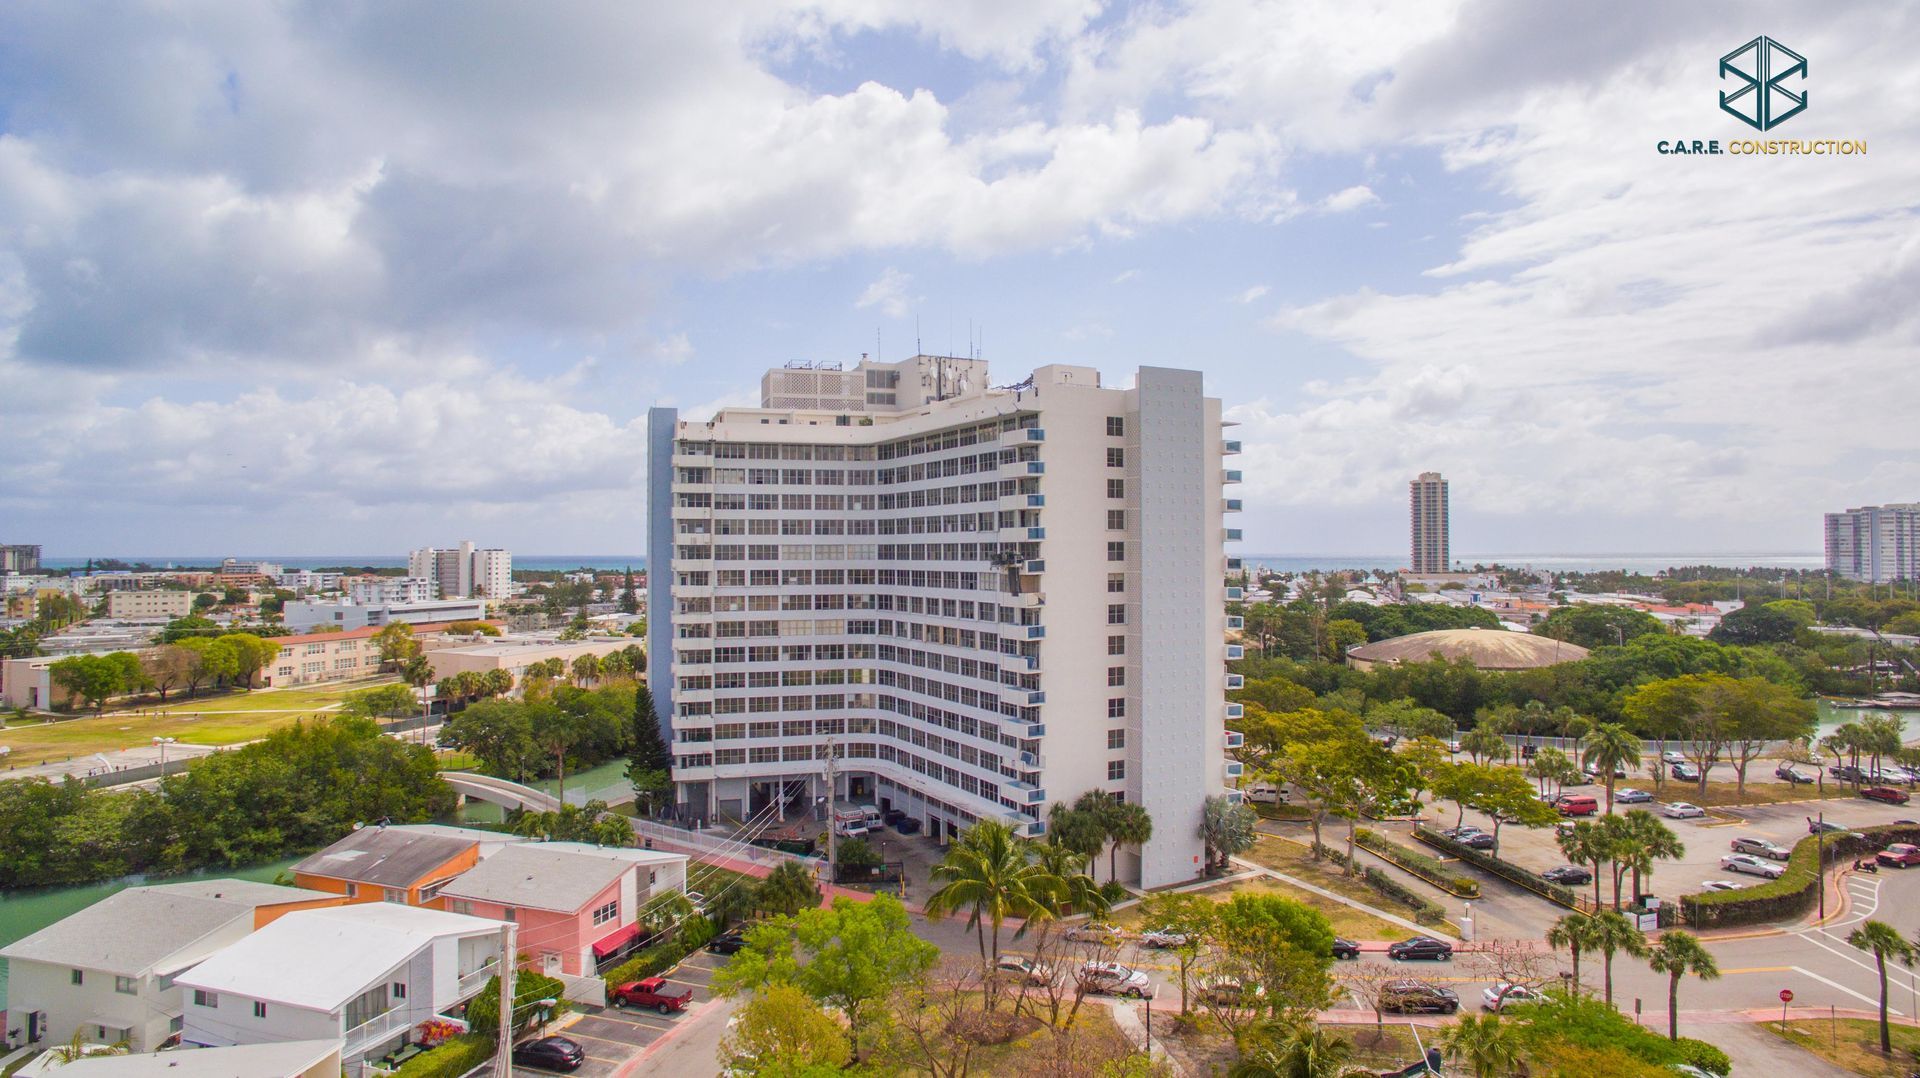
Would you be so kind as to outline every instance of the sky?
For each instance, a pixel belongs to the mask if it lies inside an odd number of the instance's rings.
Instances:
[[[1822,511],[1920,498],[1920,62],[1920,5],[1868,2],[1543,4],[1529,0],[1233,0],[1129,6],[1089,0],[816,0],[806,3],[21,2],[0,5],[0,542],[41,542],[49,556],[385,553],[468,538],[533,554],[643,550],[646,408],[756,404],[759,373],[781,363],[980,351],[1004,384],[1047,362],[1091,364],[1120,384],[1143,364],[1202,369],[1244,443],[1244,553],[1380,553],[1405,549],[1407,480],[1428,469],[1450,478],[1456,552],[1818,551]],[[1718,108],[1720,58],[1760,34],[1807,58],[1807,109],[1762,135]],[[1864,156],[1660,155],[1659,140],[1863,140]]]

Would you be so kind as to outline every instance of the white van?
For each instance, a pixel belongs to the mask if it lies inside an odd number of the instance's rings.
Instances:
[[[1243,791],[1243,798],[1249,802],[1265,804],[1284,804],[1287,800],[1286,793],[1273,783],[1256,783],[1247,787]]]

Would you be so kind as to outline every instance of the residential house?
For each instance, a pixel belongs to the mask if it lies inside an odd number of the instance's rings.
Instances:
[[[316,1040],[126,1055],[99,1055],[61,1064],[50,1050],[15,1072],[14,1078],[184,1078],[189,1075],[193,1078],[338,1078],[343,1072],[339,1040]]]
[[[498,967],[502,941],[500,922],[441,911],[375,902],[292,913],[214,955],[178,978],[186,999],[183,1044],[209,1046],[340,1039],[342,1062],[349,1067],[402,1046],[422,1023],[455,1010],[478,993]]]
[[[181,1031],[182,999],[175,978],[212,955],[291,912],[340,903],[336,895],[225,878],[123,890],[6,947],[0,953],[9,962],[8,1027],[19,1028],[25,1043],[61,1043],[78,1033],[84,1041],[110,1043],[125,1040],[135,1052],[154,1051]]]
[[[682,854],[564,842],[509,845],[443,887],[439,893],[443,907],[451,911],[518,923],[517,951],[527,956],[525,966],[553,976],[592,977],[602,963],[619,958],[639,944],[644,932],[637,915],[655,895],[670,892],[685,893],[688,857]]]
[[[418,906],[430,904],[443,886],[480,861],[482,842],[475,838],[434,833],[420,829],[379,825],[360,828],[296,864],[293,871],[297,885],[345,896],[349,903],[381,902]]]

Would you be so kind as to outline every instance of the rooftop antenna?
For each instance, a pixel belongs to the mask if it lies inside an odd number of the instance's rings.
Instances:
[[[923,346],[921,342],[920,321],[920,316],[916,313],[915,321],[916,327],[916,354],[924,354]]]

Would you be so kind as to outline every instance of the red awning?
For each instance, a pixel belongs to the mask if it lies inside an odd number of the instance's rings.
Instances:
[[[606,957],[633,943],[640,936],[642,929],[638,922],[620,928],[592,945],[593,953],[597,959]]]

